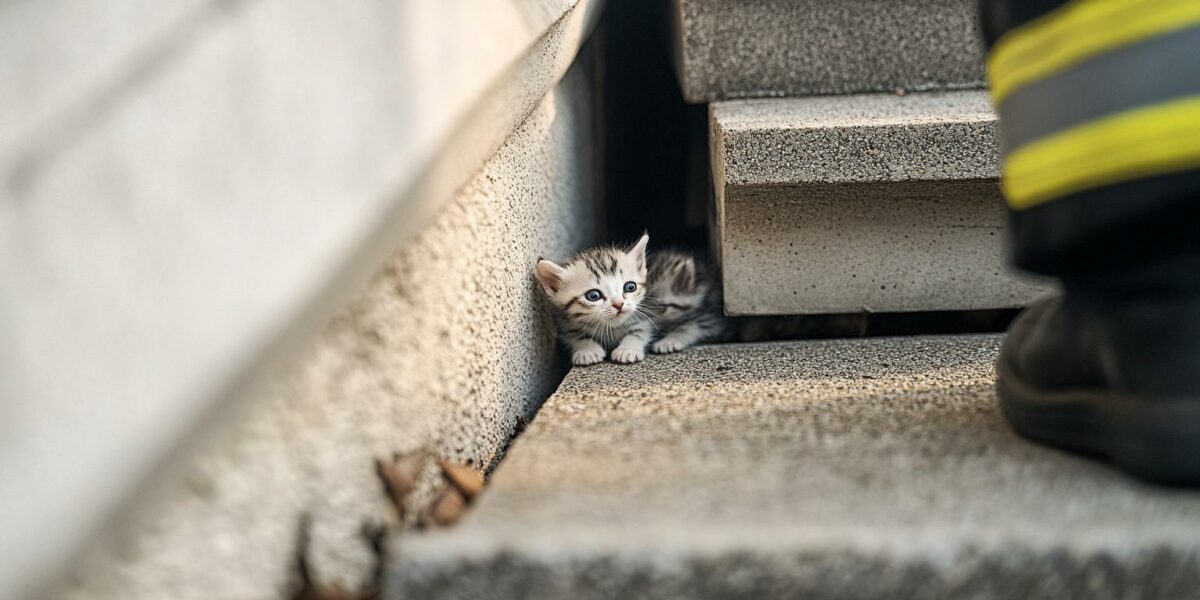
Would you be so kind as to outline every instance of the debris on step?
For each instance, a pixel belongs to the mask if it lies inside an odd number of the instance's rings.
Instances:
[[[460,464],[442,459],[439,463],[446,485],[438,498],[432,505],[422,520],[425,525],[447,526],[454,524],[461,518],[467,507],[483,490],[485,484],[483,472],[469,465]]]
[[[389,538],[388,592],[396,598],[446,599],[487,598],[602,600],[618,598],[1200,598],[1200,492],[1150,487],[1096,461],[1030,443],[1014,434],[1005,422],[995,398],[995,361],[1003,336],[939,336],[700,346],[647,361],[634,369],[611,364],[570,372],[470,508],[470,515],[451,528]]]
[[[484,485],[484,477],[482,472],[470,466],[453,463],[443,459],[438,462],[447,480],[465,496],[468,500],[472,499],[482,492]]]
[[[418,477],[429,456],[428,452],[422,448],[408,453],[395,453],[390,461],[376,458],[376,471],[382,482],[397,511],[400,522],[405,518],[405,508],[404,499],[415,490]]]
[[[444,492],[433,505],[427,516],[426,523],[439,526],[448,526],[457,522],[462,516],[467,506],[467,498],[456,488],[448,485]]]
[[[458,521],[471,501],[483,491],[486,480],[482,471],[470,465],[439,459],[437,463],[441,471],[444,485],[433,502],[422,511],[417,522],[419,526],[448,526]],[[402,523],[406,514],[405,499],[417,489],[419,476],[433,455],[423,448],[411,452],[394,454],[391,460],[376,459],[376,471]]]

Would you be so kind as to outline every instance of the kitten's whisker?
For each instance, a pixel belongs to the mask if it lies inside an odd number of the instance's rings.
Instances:
[[[656,333],[661,334],[661,330],[655,322],[652,315],[643,311],[640,306],[635,310],[634,315],[641,318],[646,321],[654,328]]]
[[[591,320],[594,324],[594,325],[589,335],[589,338],[596,339],[596,338],[601,326],[603,325],[603,321],[599,315],[594,315]]]

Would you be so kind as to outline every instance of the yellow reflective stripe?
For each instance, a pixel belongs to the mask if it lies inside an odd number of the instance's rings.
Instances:
[[[1200,0],[1076,0],[1067,5],[1006,33],[994,46],[988,61],[989,79],[994,103],[998,105],[1015,90],[1034,81],[1045,78],[1071,65],[1106,51],[1200,23]]]
[[[1020,210],[1072,193],[1125,181],[1200,167],[1200,95],[1129,111],[1082,125],[1028,144],[1011,153],[1005,161],[1003,188],[1010,207]]]

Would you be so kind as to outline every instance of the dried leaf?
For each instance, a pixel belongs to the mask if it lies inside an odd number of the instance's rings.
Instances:
[[[453,463],[445,460],[440,460],[439,464],[447,480],[469,500],[474,498],[484,490],[484,476],[480,471],[470,466]]]
[[[447,487],[441,497],[435,502],[430,516],[435,524],[442,526],[452,525],[460,519],[465,511],[467,503],[466,497],[456,487]]]
[[[401,519],[405,516],[404,499],[415,489],[420,472],[428,455],[423,449],[403,455],[395,454],[392,461],[376,459],[376,470]]]

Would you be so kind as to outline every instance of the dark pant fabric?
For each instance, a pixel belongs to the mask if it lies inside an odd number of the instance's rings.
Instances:
[[[1200,292],[1200,169],[1133,180],[1066,195],[1023,210],[1009,210],[1012,259],[1018,268],[1062,279],[1067,290],[1138,290]],[[1005,35],[1034,20],[1049,16],[1068,3],[1061,0],[980,0],[981,28],[988,51]],[[1001,119],[1000,129],[1015,125],[1010,121],[1023,118],[1020,114],[1010,114]],[[1054,110],[1072,111],[1072,103],[1064,100]]]

